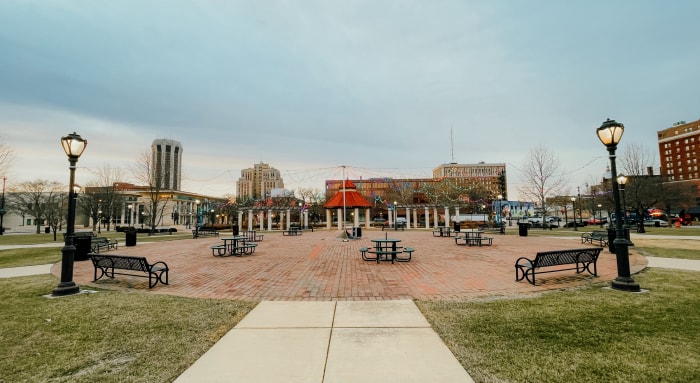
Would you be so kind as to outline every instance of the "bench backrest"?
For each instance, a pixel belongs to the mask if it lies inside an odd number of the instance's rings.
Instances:
[[[101,243],[108,244],[108,239],[105,237],[96,237],[91,240],[91,243]]]
[[[603,248],[583,248],[581,249],[573,249],[561,250],[542,252],[538,252],[533,263],[533,267],[543,267],[568,264],[573,264],[583,262],[595,262]]]
[[[90,254],[93,264],[97,267],[107,267],[112,268],[138,271],[149,272],[150,268],[145,257],[118,255],[112,255]]]

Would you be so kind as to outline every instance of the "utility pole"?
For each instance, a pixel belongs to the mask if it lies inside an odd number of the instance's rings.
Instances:
[[[7,177],[3,176],[3,184],[2,195],[2,199],[0,207],[0,235],[4,235],[4,229],[3,222],[5,211],[5,190],[6,178]]]

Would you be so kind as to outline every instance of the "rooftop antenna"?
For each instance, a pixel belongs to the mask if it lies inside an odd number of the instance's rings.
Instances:
[[[451,152],[452,164],[455,164],[454,151],[453,134],[453,129],[452,126],[450,130],[451,146]]]

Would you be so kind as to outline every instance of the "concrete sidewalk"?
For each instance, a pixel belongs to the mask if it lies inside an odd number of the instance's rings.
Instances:
[[[437,335],[412,301],[337,301],[319,302],[263,301],[174,382],[179,383],[197,382],[300,383],[323,383],[446,382],[474,382]]]

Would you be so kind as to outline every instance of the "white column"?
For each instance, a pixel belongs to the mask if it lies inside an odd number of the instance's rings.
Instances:
[[[357,208],[354,208],[354,220],[353,225],[354,227],[358,227],[359,225],[359,208],[355,207]]]
[[[237,222],[238,227],[242,229],[242,225],[243,221],[242,219],[243,213],[242,211],[238,211],[238,215]]]
[[[248,229],[246,230],[252,231],[253,229],[253,213],[252,209],[249,209],[248,212]]]
[[[272,211],[270,210],[268,210],[267,215],[267,221],[268,231],[271,231],[272,229]],[[261,228],[262,230],[263,221],[263,217],[261,217]]]
[[[285,229],[289,230],[291,221],[290,223],[291,216],[289,208],[286,212],[286,225]]]
[[[365,215],[364,213],[365,219],[366,229],[369,229],[371,225],[370,209],[368,208],[365,209]]]
[[[337,230],[342,230],[344,223],[345,218],[343,215],[343,210],[342,208],[338,208],[337,211],[337,218],[338,216],[337,223]]]
[[[393,226],[394,217],[395,215],[395,211],[393,210],[388,210],[388,224],[390,227]]]
[[[330,209],[326,209],[326,228],[327,230],[331,230],[332,224],[332,212]]]
[[[436,228],[439,226],[439,222],[438,211],[437,207],[433,207],[433,218],[434,228]]]
[[[449,207],[445,206],[444,208],[445,216],[445,226],[449,227],[450,225]]]
[[[411,209],[408,207],[405,208],[406,222],[406,228],[409,229],[411,228]]]
[[[308,211],[304,211],[303,216],[303,227],[306,228],[308,227]]]
[[[426,229],[429,229],[430,227],[430,220],[429,209],[428,207],[424,207],[424,212],[425,218],[424,222],[425,220]]]
[[[455,210],[455,218],[456,222],[459,222],[459,207],[456,207]]]
[[[259,230],[264,230],[264,211],[260,211],[258,214],[259,220],[258,218],[259,224]]]

